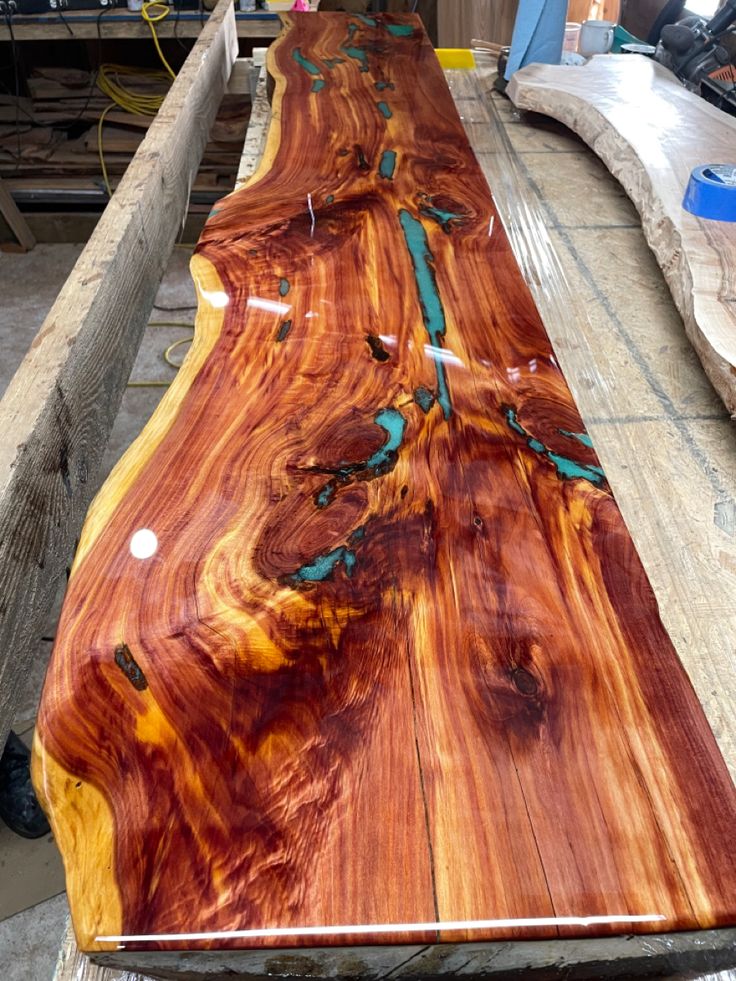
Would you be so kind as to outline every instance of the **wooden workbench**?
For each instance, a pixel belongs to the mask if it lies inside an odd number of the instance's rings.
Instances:
[[[470,76],[449,72],[455,98],[509,230],[559,358],[592,436],[656,593],[664,621],[694,685],[732,774],[736,772],[735,665],[736,614],[731,603],[736,576],[736,456],[732,423],[706,379],[685,335],[657,266],[644,241],[636,213],[616,183],[583,144],[560,126],[521,116],[501,97],[490,96],[490,117]],[[280,953],[242,973],[294,977],[327,973],[364,977],[494,973],[565,968],[581,978],[638,974],[652,966],[674,973],[697,967],[702,970],[733,966],[736,931],[699,933],[697,945],[684,936],[618,941],[586,941],[516,946],[488,944],[351,951],[349,967],[344,952],[313,952],[308,964]],[[255,169],[269,117],[261,85],[240,173],[242,179]],[[68,936],[56,981],[78,978],[79,958]],[[148,968],[175,978],[181,967],[181,954],[153,955]],[[113,981],[117,973],[87,965],[86,981]],[[203,978],[215,967],[187,959],[187,968]],[[235,967],[227,958],[218,958],[219,969]],[[693,960],[694,950],[708,952],[704,960]]]

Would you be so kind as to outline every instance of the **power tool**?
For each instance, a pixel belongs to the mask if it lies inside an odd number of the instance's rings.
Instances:
[[[687,88],[699,94],[708,101],[731,114],[736,116],[736,68],[734,64],[736,53],[736,0],[727,0],[723,7],[708,21],[696,16],[689,16],[678,22],[662,28],[660,39],[655,52],[655,59],[673,72]]]

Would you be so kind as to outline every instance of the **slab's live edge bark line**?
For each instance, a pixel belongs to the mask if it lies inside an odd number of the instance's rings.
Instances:
[[[513,256],[432,49],[415,19],[292,15],[269,57],[277,90],[265,161],[247,186],[220,202],[205,228],[192,266],[200,301],[194,348],[155,417],[94,502],[73,571],[37,726],[34,775],[66,860],[71,908],[82,949],[174,949],[450,941],[668,931],[727,925],[736,917],[736,872],[730,840],[736,814],[735,792],[705,717],[661,623],[653,594]]]

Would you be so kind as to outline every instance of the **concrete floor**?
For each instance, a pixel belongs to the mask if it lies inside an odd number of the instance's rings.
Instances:
[[[17,837],[0,822],[0,981],[51,981],[68,914],[61,861],[51,835],[33,842]],[[40,245],[26,255],[0,253],[0,279],[3,289],[0,311],[0,398],[17,368],[81,251],[82,245]],[[147,330],[112,433],[103,464],[103,478],[143,428],[166,388],[139,384],[143,382],[169,382],[176,373],[164,360],[163,353],[168,345],[191,334],[189,327],[155,327]],[[188,270],[190,250],[175,248],[149,320],[192,324],[195,296]],[[33,664],[13,727],[27,742],[31,739],[40,694],[63,590],[39,641],[38,657]],[[171,354],[179,362],[187,348],[183,344]]]

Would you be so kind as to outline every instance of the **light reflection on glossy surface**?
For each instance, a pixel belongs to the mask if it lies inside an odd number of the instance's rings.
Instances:
[[[330,936],[358,935],[377,936],[384,933],[410,934],[437,931],[480,931],[568,926],[590,928],[603,925],[630,926],[636,924],[662,924],[666,918],[660,914],[640,914],[636,915],[614,915],[583,917],[561,917],[476,920],[419,923],[359,924],[285,928],[271,928],[214,932],[117,936],[99,936],[95,939],[102,943],[117,943],[121,949],[127,944],[238,939],[313,937],[323,939]]]
[[[136,531],[133,535],[130,541],[130,551],[133,556],[138,559],[146,559],[152,557],[158,549],[158,541],[157,537],[153,531],[149,529],[144,528]]]

